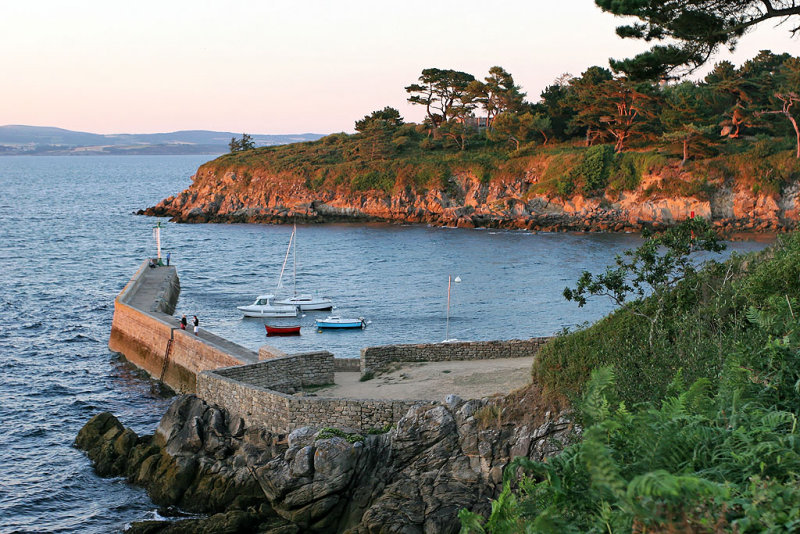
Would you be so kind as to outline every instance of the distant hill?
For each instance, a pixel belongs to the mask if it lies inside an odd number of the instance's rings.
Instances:
[[[9,155],[56,155],[61,154],[88,155],[109,154],[113,155],[130,154],[218,154],[228,152],[228,145],[232,137],[241,137],[241,133],[200,130],[190,130],[165,133],[143,134],[99,134],[75,131],[52,127],[43,127],[19,125],[0,126],[0,154]],[[250,134],[257,146],[272,146],[319,139],[323,135],[310,133],[277,135]]]

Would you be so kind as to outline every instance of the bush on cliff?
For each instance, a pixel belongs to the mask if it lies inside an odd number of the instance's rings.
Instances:
[[[755,350],[765,343],[766,336],[748,321],[744,311],[751,307],[764,308],[769,299],[800,297],[800,233],[779,236],[773,246],[761,252],[746,256],[734,255],[724,263],[710,263],[700,271],[692,272],[671,291],[663,295],[663,303],[651,298],[628,303],[615,312],[593,325],[557,338],[543,348],[533,367],[533,380],[548,393],[580,396],[592,370],[598,367],[612,365],[617,369],[616,394],[629,404],[644,401],[657,401],[663,398],[673,378],[679,370],[688,382],[701,378],[717,379],[733,349]],[[655,317],[658,305],[662,308],[660,319],[653,324],[647,317]]]
[[[590,328],[561,337],[541,352],[533,373],[550,388],[571,387],[578,417],[584,428],[582,439],[543,463],[518,458],[506,468],[504,488],[487,519],[462,510],[462,533],[561,532],[796,532],[800,527],[800,253],[800,233],[781,237],[771,249],[711,266],[684,281],[673,291],[667,314],[662,318],[663,344],[647,348],[645,322],[631,312],[629,304]]]

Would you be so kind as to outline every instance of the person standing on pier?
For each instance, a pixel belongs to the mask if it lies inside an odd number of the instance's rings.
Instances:
[[[188,323],[187,319],[185,315],[183,315],[180,321],[180,326],[182,330],[186,330],[186,327]]]
[[[166,257],[166,265],[169,266],[170,264],[171,252],[167,252]]]
[[[197,335],[198,335],[199,325],[199,321],[196,315],[194,317],[193,315],[194,334]]]

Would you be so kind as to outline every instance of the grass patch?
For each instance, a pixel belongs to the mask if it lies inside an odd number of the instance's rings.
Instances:
[[[366,438],[362,435],[357,433],[348,433],[340,429],[329,427],[323,427],[320,431],[314,441],[338,437],[344,439],[349,443],[363,442]]]
[[[378,435],[387,433],[397,426],[392,423],[388,423],[381,427],[377,427],[368,429],[367,432],[368,435]]]
[[[502,407],[495,403],[491,403],[482,407],[475,412],[474,417],[477,422],[480,429],[499,428],[502,424]]]

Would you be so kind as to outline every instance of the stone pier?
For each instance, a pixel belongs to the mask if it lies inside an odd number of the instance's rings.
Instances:
[[[302,426],[327,426],[368,431],[395,423],[413,406],[442,402],[447,395],[462,395],[470,398],[508,392],[529,382],[531,364],[536,353],[550,339],[539,337],[522,340],[396,345],[362,348],[360,360],[337,359],[327,350],[289,355],[265,344],[257,353],[200,328],[198,337],[190,330],[181,330],[179,320],[172,316],[180,293],[180,285],[175,267],[149,267],[149,260],[144,262],[116,299],[109,347],[178,392],[192,393],[253,425],[278,433],[286,433]],[[419,368],[436,362],[438,368]]]
[[[180,329],[179,320],[172,316],[180,293],[179,280],[174,266],[149,267],[148,259],[141,266],[115,300],[113,321],[109,343],[109,349],[121,353],[131,362],[179,392],[195,392],[197,375],[203,371],[258,362],[258,353],[224,339],[201,328],[198,336],[193,335],[190,324],[188,330]]]

